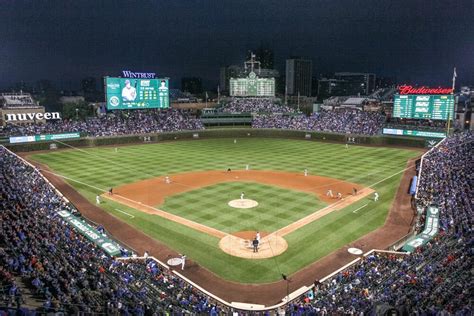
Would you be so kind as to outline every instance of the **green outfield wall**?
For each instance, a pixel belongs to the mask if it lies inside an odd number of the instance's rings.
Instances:
[[[217,129],[213,129],[194,131],[168,132],[149,134],[119,136],[101,137],[85,137],[62,141],[42,141],[33,143],[15,144],[5,144],[5,146],[13,151],[18,152],[45,150],[49,150],[53,142],[57,148],[78,147],[89,147],[111,145],[118,145],[144,143],[149,142],[153,143],[163,141],[171,141],[191,139],[222,138],[245,138],[249,137],[264,138],[281,138],[296,139],[312,141],[321,141],[347,143],[352,143],[364,145],[391,146],[402,146],[424,148],[427,140],[423,138],[388,136],[383,135],[371,136],[348,134],[326,133],[322,132],[276,129],[228,128]]]

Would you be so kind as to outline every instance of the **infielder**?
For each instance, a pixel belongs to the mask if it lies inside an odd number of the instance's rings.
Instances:
[[[171,182],[170,178],[168,177],[170,176],[166,176],[165,178],[165,182],[166,184],[170,184]]]
[[[342,199],[342,195],[339,191],[337,194],[337,198],[340,199]]]
[[[96,204],[100,204],[101,203],[100,198],[100,196],[98,195],[96,195]]]
[[[329,197],[333,198],[333,193],[331,189],[328,189],[327,194],[326,192],[326,196],[330,196]]]
[[[308,170],[306,169],[304,169],[304,176],[308,176]]]
[[[377,202],[379,198],[379,195],[376,191],[374,194],[374,202]]]
[[[256,232],[256,237],[255,238],[258,242],[259,243],[260,243],[261,237],[259,231]]]
[[[248,171],[250,168],[249,164],[246,165],[246,170]]]

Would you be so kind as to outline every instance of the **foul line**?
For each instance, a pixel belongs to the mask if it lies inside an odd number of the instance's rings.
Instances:
[[[350,196],[336,202],[322,209],[318,210],[311,214],[284,227],[271,234],[276,234],[282,237],[295,231],[317,220],[333,212],[346,207],[355,202],[369,195],[375,191],[370,188],[364,188],[355,196]]]
[[[367,206],[368,204],[368,203],[364,205],[353,211],[353,213],[357,213],[357,211]]]
[[[102,197],[118,202],[149,214],[156,215],[169,220],[189,227],[212,236],[219,238],[223,238],[228,234],[216,229],[193,221],[170,213],[153,207],[117,194],[110,195],[108,194],[102,194]]]
[[[119,209],[115,208],[115,210],[120,212],[131,217],[132,218],[136,217],[126,212]]]

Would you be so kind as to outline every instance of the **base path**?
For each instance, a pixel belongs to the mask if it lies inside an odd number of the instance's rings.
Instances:
[[[315,279],[320,279],[353,260],[354,256],[347,251],[350,247],[358,248],[365,252],[372,249],[384,249],[388,247],[395,241],[406,235],[410,230],[414,216],[410,202],[411,197],[407,192],[412,177],[415,173],[415,163],[413,158],[408,164],[384,226],[371,233],[352,242],[289,276],[292,282],[288,283],[282,280],[264,284],[241,284],[223,279],[213,273],[209,270],[188,258],[186,270],[179,272],[200,286],[225,300],[231,302],[239,302],[272,305],[281,301],[287,294],[287,285],[289,285],[289,291],[292,292],[304,285],[311,285]],[[162,243],[154,239],[95,205],[81,195],[62,178],[55,175],[49,171],[48,167],[28,159],[33,164],[44,170],[43,174],[74,204],[84,217],[94,222],[102,224],[111,235],[140,254],[147,250],[151,255],[165,262],[170,258],[179,257],[178,253]],[[30,153],[21,155],[24,157]]]
[[[105,192],[102,196],[146,213],[159,216],[221,239],[219,245],[221,250],[233,256],[250,259],[262,259],[274,257],[286,251],[288,245],[283,236],[296,230],[330,213],[341,209],[365,197],[374,191],[369,188],[363,188],[359,185],[332,178],[317,176],[306,176],[302,174],[286,172],[244,170],[246,171],[215,171],[186,173],[160,177],[141,181],[114,188],[115,193],[111,196]],[[253,252],[251,241],[238,235],[231,235],[216,229],[151,206],[163,203],[166,196],[172,195],[193,190],[218,183],[236,181],[249,181],[273,185],[314,194],[320,199],[332,204],[305,217],[262,238],[258,253]],[[246,199],[229,200],[228,206],[239,208],[252,208],[258,205],[257,201]],[[334,194],[341,193],[342,198],[338,199],[325,195],[330,188]],[[359,191],[355,197],[352,192],[355,187]]]
[[[313,175],[306,176],[302,173],[298,173],[274,171],[241,170],[228,172],[226,171],[214,171],[192,172],[178,174],[168,175],[171,181],[169,184],[165,182],[165,177],[158,177],[135,182],[114,188],[114,193],[118,195],[143,204],[151,206],[155,206],[163,204],[166,197],[177,194],[224,182],[247,181],[276,186],[288,189],[297,190],[309,193],[316,194],[319,199],[330,204],[338,200],[327,196],[326,195],[327,190],[331,189],[335,197],[339,191],[344,196],[352,195],[353,187],[360,191],[364,187],[358,184],[332,178]]]

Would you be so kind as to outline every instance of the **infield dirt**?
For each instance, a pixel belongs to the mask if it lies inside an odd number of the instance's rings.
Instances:
[[[348,247],[360,248],[365,252],[372,249],[384,249],[388,247],[395,241],[404,236],[410,231],[415,213],[411,210],[410,195],[406,192],[410,184],[411,178],[415,173],[415,158],[408,163],[392,206],[384,226],[339,249],[295,273],[290,276],[291,282],[279,281],[263,284],[241,284],[225,280],[191,260],[187,260],[187,268],[181,273],[200,286],[227,301],[263,304],[268,306],[279,302],[286,294],[288,284],[290,293],[305,285],[311,285],[315,279],[320,279],[356,258],[347,252]],[[28,159],[31,163],[43,169],[43,173],[53,184],[59,190],[76,206],[83,216],[94,222],[102,224],[110,234],[129,247],[140,253],[146,250],[152,255],[164,261],[171,257],[175,257],[180,254],[161,243],[90,202],[61,178],[50,172],[47,166]]]

